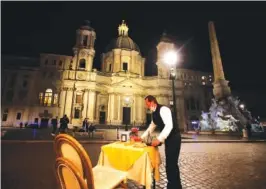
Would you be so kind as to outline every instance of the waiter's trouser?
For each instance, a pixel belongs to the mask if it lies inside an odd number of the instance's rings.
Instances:
[[[166,165],[166,171],[168,183],[167,185],[167,189],[182,189],[182,187],[180,177],[180,173],[178,163],[179,156],[180,152],[181,142],[181,138],[180,134],[175,134],[177,135],[168,136],[170,137],[166,139],[165,143],[165,147]]]

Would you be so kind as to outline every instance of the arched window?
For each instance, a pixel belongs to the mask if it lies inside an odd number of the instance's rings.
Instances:
[[[85,69],[86,65],[86,60],[84,59],[80,59],[79,64],[79,68],[84,69]]]
[[[57,105],[58,103],[58,95],[57,93],[53,93],[52,89],[46,89],[45,92],[40,92],[39,95],[39,104],[41,105],[48,106]]]
[[[48,89],[45,91],[44,100],[44,105],[47,106],[51,106],[52,100],[52,89]]]

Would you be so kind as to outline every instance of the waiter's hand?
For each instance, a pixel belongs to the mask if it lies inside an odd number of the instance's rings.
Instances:
[[[155,147],[160,145],[161,143],[158,139],[154,139],[152,142],[152,146],[154,146]]]

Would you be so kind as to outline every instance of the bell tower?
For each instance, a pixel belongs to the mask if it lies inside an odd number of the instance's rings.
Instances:
[[[96,34],[94,30],[90,25],[90,21],[86,20],[85,20],[83,24],[80,28],[76,30],[76,42],[74,48],[73,46],[73,51],[74,55],[72,63],[72,69],[76,70],[80,70],[91,71],[92,69],[94,56],[95,56],[94,44],[96,39]]]
[[[168,38],[166,33],[164,32],[161,37],[160,41],[156,47],[157,49],[157,60],[156,64],[158,69],[158,77],[163,78],[169,78],[170,73],[170,69],[168,65],[165,64],[163,59],[164,55],[168,50],[172,50],[174,47],[174,43]]]

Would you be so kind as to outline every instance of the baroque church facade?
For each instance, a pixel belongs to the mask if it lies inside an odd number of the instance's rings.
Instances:
[[[81,126],[84,118],[93,123],[98,124],[119,125],[128,124],[136,126],[142,126],[150,121],[150,112],[146,109],[144,101],[145,96],[149,95],[153,95],[159,100],[157,101],[170,107],[172,106],[172,85],[169,79],[170,69],[165,64],[162,59],[163,55],[167,49],[174,47],[173,43],[163,36],[157,46],[157,61],[158,75],[154,76],[145,76],[144,71],[145,63],[145,59],[141,54],[139,47],[129,36],[129,29],[124,21],[118,26],[118,37],[112,41],[107,47],[107,51],[102,54],[101,63],[101,72],[93,68],[95,52],[94,46],[96,39],[96,33],[88,21],[76,31],[76,42],[73,48],[73,56],[60,55],[56,54],[41,54],[39,59],[20,57],[10,57],[2,58],[2,61],[13,61],[17,62],[24,61],[35,61],[39,62],[39,66],[31,66],[7,67],[3,69],[2,78],[2,105],[1,109],[2,113],[2,126],[17,126],[21,123],[37,123],[41,126],[45,126],[49,125],[52,118],[58,117],[59,118],[66,114],[70,120],[70,124],[74,126]],[[177,114],[179,126],[182,131],[191,130],[193,122],[198,122],[202,110],[206,110],[210,104],[212,96],[212,74],[203,72],[177,68],[176,73],[175,87]]]

